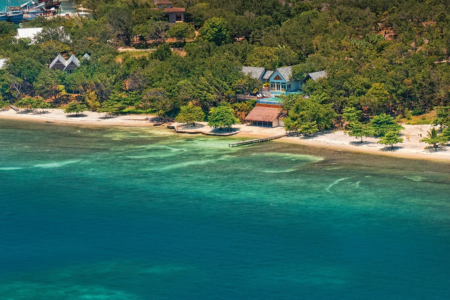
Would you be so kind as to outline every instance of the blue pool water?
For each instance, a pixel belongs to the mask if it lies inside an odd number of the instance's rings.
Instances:
[[[266,98],[257,100],[257,103],[266,104],[280,104],[284,101],[280,98],[276,97],[268,97],[270,98]]]
[[[448,164],[405,160],[331,151],[273,142],[238,148],[228,148],[228,142],[239,140],[175,135],[171,132],[136,128],[114,129],[63,126],[0,121],[0,300],[52,300],[111,299],[115,300],[194,299],[449,299],[450,251],[450,178]]]
[[[299,92],[295,91],[297,92],[281,92],[271,91],[270,93],[273,95],[287,95],[294,94],[292,95],[299,94]]]

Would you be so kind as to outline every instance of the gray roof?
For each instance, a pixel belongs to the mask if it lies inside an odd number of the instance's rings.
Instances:
[[[59,61],[60,62],[64,65],[66,65],[66,60],[59,54],[52,62],[49,67],[51,70],[55,64]]]
[[[267,71],[264,76],[263,79],[265,80],[269,80],[271,76],[274,72],[272,71]]]
[[[320,71],[318,72],[308,73],[307,75],[312,79],[315,81],[319,79],[327,77],[327,72],[325,71]]]
[[[263,76],[266,70],[265,68],[261,67],[243,67],[242,69],[242,73],[251,77],[258,80],[262,79]]]
[[[4,59],[0,59],[0,69],[2,69],[4,67],[7,60],[6,58]]]
[[[71,63],[73,63],[77,66],[79,67],[80,65],[80,63],[78,59],[73,55],[67,60],[67,61],[65,65],[66,65],[66,69]]]
[[[286,82],[290,82],[291,80],[292,71],[292,67],[288,66],[290,67],[286,67],[278,68],[277,70],[282,76],[285,80]]]
[[[88,53],[84,53],[86,54],[82,57],[82,59],[86,59],[89,60],[90,59],[90,55]]]

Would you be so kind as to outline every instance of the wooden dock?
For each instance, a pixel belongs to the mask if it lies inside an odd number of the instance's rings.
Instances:
[[[240,142],[232,143],[229,144],[229,147],[235,147],[257,143],[265,142],[281,138],[287,136],[287,134],[279,134],[281,135],[277,135],[264,138],[256,139],[249,140]]]

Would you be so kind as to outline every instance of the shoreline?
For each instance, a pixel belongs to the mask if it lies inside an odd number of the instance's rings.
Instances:
[[[404,144],[400,144],[395,151],[388,150],[383,146],[376,144],[376,139],[372,138],[367,138],[363,144],[359,143],[356,139],[346,136],[342,131],[322,133],[310,138],[290,137],[284,137],[273,141],[281,143],[297,144],[310,147],[323,148],[336,151],[341,151],[373,155],[379,155],[399,158],[446,162],[450,162],[450,147],[442,147],[440,151],[436,152],[430,149],[425,150],[425,144],[419,142],[422,137],[431,126],[427,125],[404,125],[405,129],[403,132]],[[177,133],[172,129],[168,129],[167,126],[156,126],[148,120],[155,116],[149,115],[123,115],[111,118],[105,117],[105,114],[94,112],[86,112],[78,116],[68,116],[60,109],[46,109],[44,113],[17,113],[12,110],[0,111],[0,120],[12,120],[28,122],[36,122],[59,125],[81,125],[106,127],[130,127],[153,128],[159,130],[166,130],[178,134],[186,134],[192,135],[192,133]],[[262,138],[284,133],[284,129],[280,127],[276,128],[266,128],[247,125],[235,125],[234,128],[238,128],[240,132],[233,137],[250,138]],[[190,129],[197,131],[202,130],[208,133],[211,129],[205,123],[198,122],[199,126]]]

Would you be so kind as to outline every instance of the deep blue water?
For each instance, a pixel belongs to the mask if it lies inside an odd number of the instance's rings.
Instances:
[[[229,140],[203,137],[177,136],[171,133],[149,129],[108,129],[0,121],[0,299],[137,299],[450,299],[450,249],[449,164],[405,160],[328,151],[275,142],[240,148],[227,148]]]

